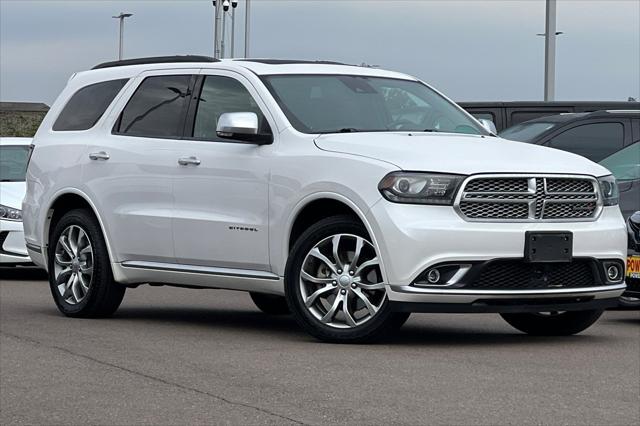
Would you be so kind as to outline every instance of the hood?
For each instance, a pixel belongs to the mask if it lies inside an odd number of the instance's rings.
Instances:
[[[469,175],[479,173],[545,173],[584,174],[598,177],[610,174],[607,169],[581,156],[559,150],[531,144],[511,141],[495,137],[483,137],[475,135],[468,135],[437,133],[375,133],[352,133],[321,135],[315,139],[316,146],[323,150],[351,154],[381,160],[392,164],[403,170],[440,172]]]
[[[26,182],[0,182],[0,204],[9,207],[17,209],[22,209],[22,202],[26,192]]]

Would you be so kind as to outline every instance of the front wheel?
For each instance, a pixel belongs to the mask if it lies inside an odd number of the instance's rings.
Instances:
[[[513,327],[523,332],[531,335],[546,336],[563,336],[576,334],[582,332],[596,322],[603,312],[602,310],[592,310],[588,311],[543,312],[537,313],[509,313],[501,314],[502,318]]]
[[[316,223],[303,233],[294,246],[288,260],[285,275],[285,288],[287,301],[294,318],[303,329],[320,340],[341,343],[354,343],[372,340],[399,326],[407,318],[407,314],[397,314],[390,310],[377,252],[362,224],[350,216],[334,216]]]

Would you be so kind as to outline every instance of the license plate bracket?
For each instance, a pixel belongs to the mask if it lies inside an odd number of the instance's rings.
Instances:
[[[573,234],[569,232],[543,231],[539,232],[531,231],[525,231],[525,244],[524,255],[525,261],[532,263],[537,263],[544,262],[552,263],[571,262],[573,255]]]

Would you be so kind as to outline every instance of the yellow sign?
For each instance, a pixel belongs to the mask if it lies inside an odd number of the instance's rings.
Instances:
[[[640,279],[640,256],[629,256],[627,260],[627,277],[636,279]]]

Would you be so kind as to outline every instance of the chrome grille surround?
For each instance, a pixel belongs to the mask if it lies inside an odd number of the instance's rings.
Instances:
[[[597,180],[593,176],[578,175],[525,174],[488,174],[468,176],[462,184],[454,202],[454,209],[464,220],[474,222],[581,222],[597,220],[602,210],[602,200]]]

